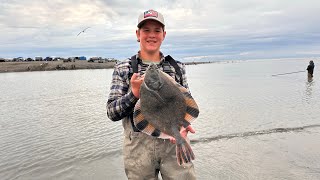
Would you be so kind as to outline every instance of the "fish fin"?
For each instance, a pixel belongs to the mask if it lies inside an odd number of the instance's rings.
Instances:
[[[189,144],[188,142],[184,140],[184,143],[178,144],[176,144],[176,151],[177,163],[181,166],[183,164],[190,162],[195,159],[195,157],[190,145]]]
[[[164,133],[157,129],[151,124],[146,120],[141,111],[141,108],[140,101],[139,99],[135,106],[133,116],[133,121],[136,128],[142,132],[151,136],[160,138],[165,139],[166,139],[170,138],[170,136]]]
[[[186,120],[189,124],[198,117],[199,113],[199,108],[197,104],[193,98],[190,94],[189,92],[184,92],[186,93],[183,93],[185,101],[187,106],[186,113],[184,118],[185,122]]]
[[[179,89],[182,93],[184,97],[187,107],[186,116],[185,114],[184,123],[183,122],[185,128],[186,127],[193,121],[198,117],[199,113],[199,108],[197,104],[194,99],[189,92],[190,91],[178,83],[170,76],[168,74],[161,71],[161,73],[163,73],[166,78],[167,78],[173,83],[178,86]]]
[[[140,101],[139,99],[134,108],[133,117],[133,121],[135,125],[143,121],[144,119],[144,117],[141,112],[141,106]]]

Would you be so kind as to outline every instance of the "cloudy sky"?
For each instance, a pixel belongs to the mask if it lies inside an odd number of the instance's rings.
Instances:
[[[19,0],[0,0],[0,57],[11,58],[21,56],[26,57],[45,56],[59,56],[63,57],[76,56],[93,56],[112,57],[120,60],[129,57],[138,51],[135,33],[138,15],[147,9],[154,9],[162,13],[165,18],[167,35],[162,47],[163,52],[183,61],[196,60],[256,59],[277,58],[320,57],[320,0],[314,0],[126,0]],[[85,32],[77,36],[80,31],[90,26]]]

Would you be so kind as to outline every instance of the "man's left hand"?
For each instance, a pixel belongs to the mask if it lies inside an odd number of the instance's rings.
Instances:
[[[195,131],[191,125],[187,126],[187,128],[181,127],[180,132],[181,136],[185,139],[187,138],[188,132],[190,132],[194,134],[195,132]],[[176,142],[175,138],[173,137],[171,137],[169,138],[170,142],[175,144]]]

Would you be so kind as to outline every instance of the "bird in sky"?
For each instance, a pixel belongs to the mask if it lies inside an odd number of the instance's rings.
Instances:
[[[83,33],[89,28],[91,27],[88,27],[79,32],[77,36],[78,36],[82,33]]]

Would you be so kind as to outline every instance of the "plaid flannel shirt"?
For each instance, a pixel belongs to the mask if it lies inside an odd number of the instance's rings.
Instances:
[[[117,121],[122,119],[131,121],[133,110],[135,105],[138,100],[133,94],[130,87],[130,78],[133,73],[132,68],[130,62],[132,61],[129,59],[116,64],[113,72],[110,93],[108,97],[107,106],[107,112],[108,118],[113,121]],[[177,60],[177,63],[181,70],[183,86],[189,90],[186,77],[185,65]],[[136,57],[138,61],[138,71],[140,74],[144,74],[149,64],[144,64],[140,59],[137,53]],[[176,75],[175,70],[173,66],[169,64],[172,71],[168,73],[171,77],[175,78],[178,83],[180,81],[180,77]],[[163,70],[163,63],[165,58],[161,52],[161,60],[158,66],[160,70],[164,71]]]

